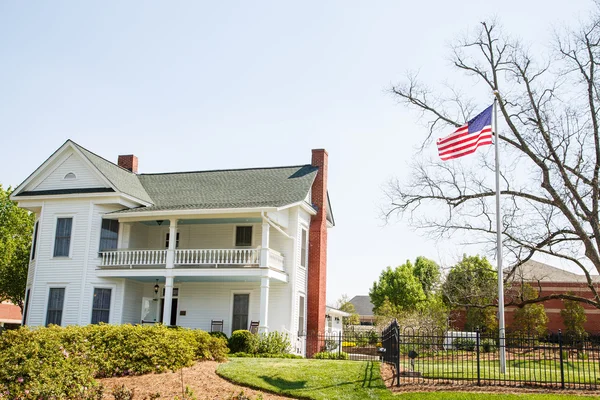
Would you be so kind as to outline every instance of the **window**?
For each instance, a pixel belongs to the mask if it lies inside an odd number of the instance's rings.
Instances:
[[[36,249],[37,243],[37,237],[38,231],[39,221],[36,221],[35,226],[34,224],[33,240],[31,252],[31,260],[34,260],[35,258]]]
[[[251,246],[252,244],[252,226],[237,226],[236,231],[235,246]]]
[[[301,238],[301,247],[300,264],[303,268],[307,266],[307,231],[304,229],[302,229]]]
[[[54,253],[54,257],[68,257],[69,255],[71,235],[72,226],[73,218],[58,218],[57,223],[55,240]]]
[[[49,293],[49,298],[48,302],[46,322],[46,326],[51,325],[49,324],[61,325],[62,319],[63,308],[64,302],[65,288],[50,288]]]
[[[64,180],[74,180],[76,179],[76,175],[74,173],[70,172],[68,173],[64,176]]]
[[[94,288],[93,301],[92,314],[91,323],[96,324],[101,322],[108,323],[109,321],[110,308],[111,294],[111,289],[105,288]]]
[[[115,220],[111,220],[103,219],[101,228],[100,245],[99,250],[100,252],[108,250],[112,250],[117,249],[118,241],[119,222]]]
[[[169,249],[170,233],[167,232],[166,234],[165,247],[165,248]],[[178,232],[177,231],[176,238],[176,248],[179,248],[180,237],[180,233]]]
[[[30,289],[27,289],[26,294],[24,309],[23,313],[22,324],[23,326],[26,325],[27,320],[28,308],[30,300],[30,294],[31,296]]]
[[[300,336],[304,333],[305,319],[305,300],[304,296],[300,296],[299,299],[299,306],[298,327],[298,332]]]

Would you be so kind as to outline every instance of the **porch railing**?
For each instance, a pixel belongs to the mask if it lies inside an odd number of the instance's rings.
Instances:
[[[120,250],[116,251],[101,252],[102,260],[102,266],[108,267],[129,266],[149,266],[166,265],[166,260],[167,250]]]
[[[281,271],[284,271],[284,256],[280,253],[274,250],[270,249],[269,252],[268,266]]]
[[[217,265],[221,264],[228,265],[247,265],[258,266],[260,261],[260,252],[256,249],[186,249],[182,250],[177,250],[175,254],[175,265]]]

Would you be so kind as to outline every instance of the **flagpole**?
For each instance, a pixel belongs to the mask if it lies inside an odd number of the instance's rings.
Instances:
[[[500,179],[499,156],[499,139],[497,119],[497,97],[495,97],[493,106],[494,124],[495,154],[495,169],[496,191],[496,228],[497,232],[496,245],[498,284],[498,309],[499,329],[500,373],[505,375],[506,371],[505,333],[504,304],[503,273],[502,262],[502,230],[500,200]],[[494,95],[498,95],[498,91],[494,91]]]

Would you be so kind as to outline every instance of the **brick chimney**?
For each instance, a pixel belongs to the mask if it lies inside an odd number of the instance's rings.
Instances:
[[[128,170],[136,174],[138,173],[138,158],[134,155],[119,155],[118,158],[118,165],[123,168]]]
[[[312,149],[312,166],[317,167],[318,171],[312,187],[312,202],[318,213],[312,217],[310,225],[309,238],[308,281],[307,306],[307,333],[325,333],[326,297],[327,244],[327,220],[326,216],[327,204],[327,181],[328,153],[323,149]]]

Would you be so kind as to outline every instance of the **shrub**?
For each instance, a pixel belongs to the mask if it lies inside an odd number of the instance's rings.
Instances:
[[[485,339],[480,342],[480,345],[483,352],[487,353],[496,351],[498,347],[495,340],[493,339]]]
[[[334,339],[326,339],[325,341],[324,350],[327,351],[331,351],[337,349],[338,345],[338,341]]]
[[[257,352],[260,354],[275,354],[288,353],[291,349],[291,345],[289,337],[287,334],[278,332],[277,331],[259,335],[258,342]]]
[[[231,357],[248,358],[274,358],[297,359],[301,359],[304,357],[294,354],[288,353],[266,354],[261,354],[255,353],[253,354],[241,352],[236,353],[230,354]]]
[[[356,342],[342,342],[342,347],[356,347]]]
[[[566,328],[564,333],[571,338],[577,338],[584,337],[586,334],[584,326],[587,320],[585,313],[585,309],[577,302],[572,300],[563,300],[564,308],[560,311],[561,317]]]
[[[243,352],[248,353],[256,353],[258,349],[258,336],[253,334],[247,330],[238,330],[233,332],[230,338],[228,343],[230,351],[233,353]]]
[[[349,357],[348,353],[342,352],[320,352],[315,354],[314,353],[313,358],[318,359],[332,359],[347,360],[350,358]]]
[[[211,336],[225,339],[226,342],[228,339],[227,335],[223,332],[215,331],[217,332],[209,332],[210,337]]]
[[[64,328],[55,326],[35,329],[22,328],[4,333],[0,338],[0,386],[0,392],[10,391],[12,398],[97,398],[95,377],[117,376],[179,369],[193,364],[194,360],[212,359],[223,360],[228,352],[223,338],[212,337],[205,332],[186,329],[169,329],[163,326],[137,326],[125,325],[117,326],[100,324],[83,327],[73,326]]]
[[[474,351],[475,349],[476,343],[475,339],[467,338],[455,338],[453,342],[454,348],[458,350],[470,351]]]

